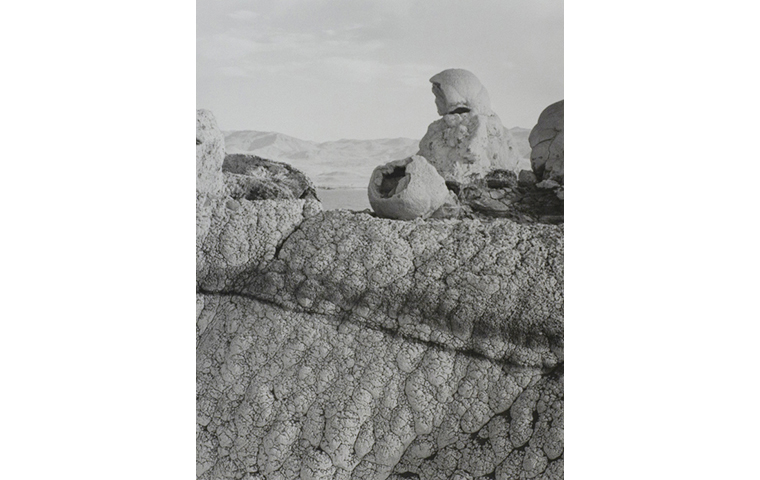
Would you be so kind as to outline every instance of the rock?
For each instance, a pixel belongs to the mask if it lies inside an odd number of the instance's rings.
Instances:
[[[202,480],[261,478],[418,478],[422,480],[465,478],[562,478],[564,456],[563,433],[563,272],[564,230],[561,225],[523,224],[500,218],[470,218],[400,222],[342,210],[322,212],[318,200],[297,198],[288,181],[268,183],[288,198],[253,200],[198,192],[198,210],[208,213],[207,233],[197,245],[196,296],[196,431],[197,479]],[[436,171],[425,160],[414,157],[399,161],[380,180],[377,190],[398,195],[418,187],[414,180],[444,180],[421,170]],[[559,201],[552,191],[531,187],[488,189],[483,178],[477,186],[464,185],[460,192],[475,199],[493,199],[489,193],[514,191],[538,206],[547,224],[561,221],[554,212]],[[248,167],[225,172],[230,192],[240,177],[266,182],[272,179],[270,170],[260,179]]]
[[[373,171],[368,188],[368,195],[370,204],[375,212],[381,217],[408,220],[422,217],[427,218],[447,202],[451,197],[444,180],[425,158],[416,155],[405,159],[393,161],[385,165],[378,167]]]
[[[518,186],[526,186],[533,185],[537,183],[537,179],[535,174],[530,170],[520,170],[518,177]]]
[[[518,184],[518,180],[514,171],[496,170],[489,172],[485,177],[486,186],[491,189],[504,188],[515,188]]]
[[[196,184],[196,191],[201,194],[221,194],[223,187],[222,165],[225,153],[224,146],[224,136],[218,127],[214,116],[210,111],[201,109],[196,112],[196,169],[197,173]]]
[[[532,149],[531,156],[531,162],[532,168],[538,180],[551,180],[560,185],[564,185],[564,99],[547,107],[540,115],[537,123],[530,133],[529,140]]]
[[[430,124],[426,134],[420,142],[418,155],[424,156],[446,180],[462,184],[472,182],[482,178],[489,172],[496,169],[519,171],[521,158],[512,141],[511,133],[502,125],[500,118],[490,109],[490,101],[487,91],[473,74],[465,70],[451,68],[431,77],[438,113],[444,117]]]
[[[467,471],[478,477],[492,477],[509,468],[510,479],[538,475],[556,459],[563,459],[563,287],[563,228],[551,225],[521,225],[505,220],[482,222],[478,220],[396,222],[344,211],[331,211],[297,222],[298,210],[267,213],[279,203],[294,206],[297,201],[243,202],[251,225],[245,229],[245,215],[222,217],[212,232],[217,240],[207,247],[209,270],[199,272],[200,293],[197,299],[197,366],[198,476],[199,480],[245,478],[246,472],[276,470],[285,478],[308,478],[317,471],[331,479],[337,467],[345,478],[380,478],[415,471],[422,480],[456,478],[456,471]],[[238,259],[214,253],[239,250],[246,244],[259,253]],[[523,450],[543,461],[535,465],[522,462]],[[231,223],[240,223],[234,236],[227,235]]]
[[[211,112],[206,110],[197,110],[196,115],[196,245],[201,245],[211,226],[211,205],[224,196],[224,183],[222,171],[222,165],[224,158],[224,137],[217,125],[215,118]]]
[[[560,187],[560,185],[557,181],[549,179],[546,179],[536,184],[537,189],[538,188],[545,189],[554,189]]]
[[[230,154],[225,157],[222,169],[225,175],[225,191],[234,198],[245,198],[249,200],[310,198],[317,199],[316,188],[309,178],[300,171],[285,163],[264,159],[254,155],[236,154]]]
[[[490,97],[487,91],[474,74],[464,69],[447,69],[429,79],[433,86],[432,90],[436,98],[436,106],[439,115],[443,116],[447,114],[469,112],[488,115],[492,113],[490,105]]]

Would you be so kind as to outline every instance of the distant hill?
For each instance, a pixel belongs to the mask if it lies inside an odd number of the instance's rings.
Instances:
[[[327,188],[365,188],[375,167],[393,160],[404,158],[417,153],[419,140],[404,138],[365,140],[357,140],[345,139],[320,143],[300,139],[276,132],[242,131],[224,131],[226,153],[247,153],[270,159],[288,163],[302,171],[313,180],[318,187]],[[530,129],[518,128],[509,129],[516,141],[520,155],[529,159],[530,149],[528,138]]]

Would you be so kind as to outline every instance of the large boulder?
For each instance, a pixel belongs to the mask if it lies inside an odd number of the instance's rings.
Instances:
[[[517,171],[525,167],[513,145],[511,134],[502,124],[498,116],[491,110],[488,92],[476,77],[470,71],[459,69],[448,69],[430,78],[438,112],[443,117],[430,125],[426,134],[420,142],[418,155],[425,157],[438,171],[446,181],[461,184],[471,183],[483,178],[488,172],[497,169]]]
[[[564,99],[547,107],[540,115],[537,123],[530,133],[529,140],[532,149],[531,154],[531,166],[539,181],[548,187],[564,186]]]
[[[197,205],[208,214],[207,234],[198,242],[196,279],[197,477],[201,479],[395,479],[528,478],[561,479],[563,475],[563,226],[517,223],[507,219],[433,219],[402,222],[346,211],[322,211],[318,200],[292,197],[294,184],[287,175],[284,182],[274,183],[285,197],[262,199],[232,198],[230,184]],[[224,174],[266,178],[280,167],[243,161]],[[497,171],[483,180],[486,189],[519,193],[516,176]],[[389,180],[381,190],[397,190],[402,177]]]
[[[370,204],[375,212],[381,217],[408,220],[416,218],[426,218],[430,216],[449,200],[454,201],[447,188],[444,180],[425,158],[416,155],[405,159],[393,161],[378,167],[373,171],[368,188],[368,195]]]
[[[240,240],[256,245],[261,254],[247,259],[210,255],[211,270],[201,273],[197,315],[198,475],[200,479],[255,478],[418,478],[422,480],[465,478],[563,478],[563,347],[562,228],[550,225],[519,225],[510,221],[446,220],[399,222],[346,211],[328,211],[291,226],[299,212],[289,216],[250,212],[252,228],[238,230],[240,238],[218,237],[217,250],[236,249]],[[251,207],[272,209],[273,201],[250,202]],[[226,231],[232,216],[213,229]],[[268,233],[278,231],[278,217],[284,228],[282,236]]]

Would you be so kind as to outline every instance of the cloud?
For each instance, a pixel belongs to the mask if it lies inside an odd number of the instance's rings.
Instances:
[[[385,48],[385,43],[380,39],[371,38],[357,39],[357,32],[361,31],[361,25],[352,24],[345,28],[314,32],[294,32],[269,26],[250,29],[230,29],[225,32],[198,37],[198,55],[200,60],[225,76],[251,76],[266,73],[274,74],[308,69],[320,64],[347,69],[347,74],[358,81],[366,81],[375,77],[383,68],[374,57]]]
[[[256,18],[260,15],[254,11],[248,10],[237,10],[237,11],[226,14],[228,15],[226,16],[235,20],[244,21],[249,21]]]

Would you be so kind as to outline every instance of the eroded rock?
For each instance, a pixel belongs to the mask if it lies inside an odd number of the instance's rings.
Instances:
[[[490,97],[487,91],[474,74],[464,69],[447,69],[432,77],[430,81],[433,85],[433,92],[436,98],[435,102],[439,116],[443,116],[447,114],[469,112],[488,115],[492,113],[490,105]]]
[[[564,99],[549,106],[540,114],[537,124],[531,131],[529,141],[532,149],[531,154],[531,165],[539,182],[539,188],[557,188],[564,185]]]
[[[502,218],[395,221],[347,211],[323,211],[318,200],[296,197],[290,173],[279,183],[276,176],[245,163],[225,172],[228,185],[212,194],[199,193],[198,211],[205,212],[206,234],[198,238],[196,279],[197,385],[197,478],[202,479],[364,479],[563,478],[563,227],[552,225],[521,224]],[[494,172],[477,186],[462,185],[460,195],[484,195],[503,203],[541,189],[523,190],[510,172]],[[259,180],[281,196],[267,199],[235,197],[251,185],[230,182],[236,176]],[[394,168],[376,187],[387,195],[403,193],[412,183],[398,190],[410,160],[401,176]]]
[[[429,217],[448,201],[453,200],[447,188],[444,180],[430,163],[424,158],[416,155],[405,159],[393,161],[378,167],[373,171],[368,188],[368,195],[370,204],[375,212],[381,217],[407,220]]]
[[[231,154],[225,156],[222,168],[225,178],[225,193],[235,199],[244,198],[248,200],[285,199],[304,199],[308,198],[317,199],[316,188],[309,178],[303,173],[289,165],[284,163],[261,158],[254,155],[238,154]]]
[[[487,91],[472,72],[460,69],[448,69],[431,78],[438,112],[443,117],[430,125],[426,134],[420,142],[420,149],[418,154],[426,158],[447,181],[463,184],[470,183],[484,177],[489,172],[495,169],[518,171],[526,166],[512,145],[511,133],[502,125],[500,118],[490,109],[490,99]]]
[[[196,115],[196,245],[202,243],[210,228],[212,204],[223,197],[224,181],[222,171],[222,164],[224,160],[224,137],[217,124],[215,118],[209,110],[197,110]]]
[[[215,118],[210,111],[201,109],[197,111],[196,122],[196,191],[201,194],[220,194],[223,187],[222,165],[224,160],[225,151],[224,142],[224,136],[219,129]]]

